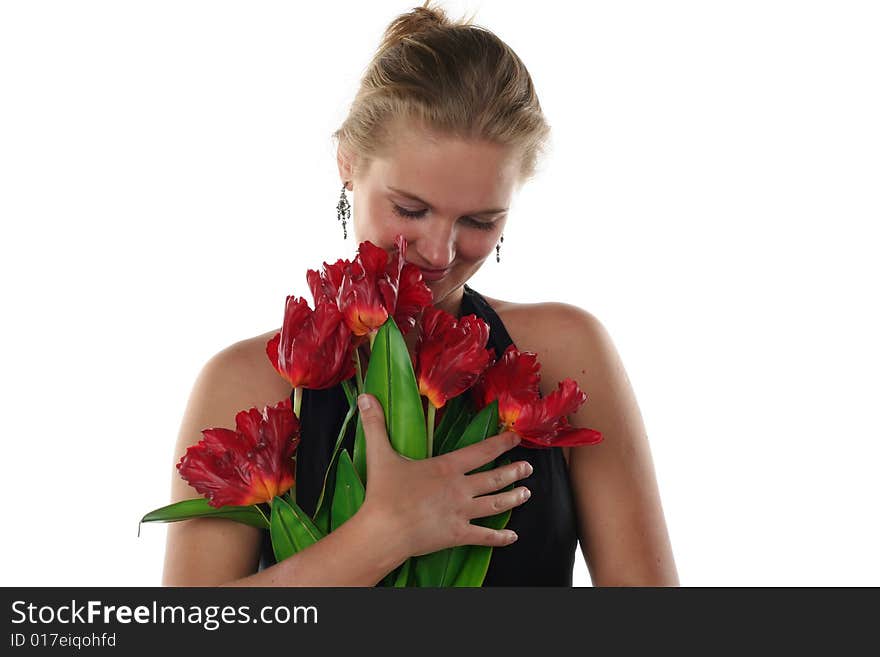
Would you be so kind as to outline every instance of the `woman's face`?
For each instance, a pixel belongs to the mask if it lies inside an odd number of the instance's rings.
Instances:
[[[424,280],[433,293],[435,305],[453,313],[458,311],[464,284],[493,252],[501,237],[519,173],[520,159],[510,148],[483,141],[471,141],[439,136],[409,126],[395,130],[395,138],[381,156],[373,158],[365,171],[358,171],[352,183],[354,235],[358,243],[366,240],[391,251],[396,234],[402,234],[407,242],[406,260],[421,268]],[[340,174],[344,180],[351,180],[351,169],[340,155]]]

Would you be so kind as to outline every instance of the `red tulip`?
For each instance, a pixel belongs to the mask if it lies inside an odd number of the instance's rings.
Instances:
[[[351,333],[335,305],[321,301],[313,312],[304,299],[288,296],[282,328],[267,344],[266,352],[276,371],[295,388],[323,389],[332,387],[354,375],[353,345]]]
[[[393,316],[396,324],[404,335],[415,326],[417,317],[425,308],[430,307],[433,301],[433,294],[424,282],[419,268],[413,264],[405,262],[406,248],[406,242],[401,234],[394,239],[396,248],[391,258],[389,266],[389,276],[396,275],[397,287],[397,298]]]
[[[273,406],[267,406],[261,413],[257,408],[241,411],[235,416],[236,430],[214,428],[202,430],[203,440],[189,448],[176,466],[181,476],[194,488],[208,499],[210,505],[217,508],[228,505],[251,505],[270,501],[290,489],[295,483],[294,455],[300,440],[300,425],[288,398]]]
[[[540,397],[539,385],[540,381],[540,365],[537,360],[537,355],[532,352],[519,352],[514,345],[510,345],[500,359],[491,366],[484,374],[473,389],[474,398],[480,408],[484,407],[494,400],[503,397],[514,397],[525,403]]]
[[[455,397],[471,387],[492,359],[494,352],[485,348],[489,335],[489,325],[475,315],[468,315],[457,320],[454,316],[442,310],[430,306],[425,309],[421,320],[419,338],[416,350],[416,374],[420,393],[428,398],[434,408],[442,408],[448,399]]]
[[[557,389],[544,398],[540,397],[539,387],[540,377],[540,365],[535,354],[530,352],[520,352],[511,344],[497,363],[487,369],[473,389],[473,394],[478,407],[483,408],[497,398],[499,407],[499,417],[504,430],[512,431],[522,436],[522,447],[539,448],[590,445],[600,443],[603,438],[601,433],[592,429],[571,427],[566,417],[576,411],[586,400],[587,396],[573,379],[568,378],[559,383]]]
[[[346,269],[351,263],[346,260],[340,259],[335,263],[330,265],[325,262],[321,274],[313,270],[307,270],[307,280],[312,292],[315,303],[318,303],[319,298],[335,303],[345,275]]]
[[[421,273],[417,267],[405,262],[406,241],[399,234],[395,240],[396,250],[390,258],[387,252],[368,241],[359,244],[358,254],[353,261],[339,260],[331,265],[324,263],[322,271],[308,270],[307,279],[315,301],[324,299],[337,305],[352,333],[357,336],[363,336],[375,331],[385,323],[389,315],[393,316],[402,333],[408,332],[415,324],[418,313],[432,301],[432,294],[421,278]]]

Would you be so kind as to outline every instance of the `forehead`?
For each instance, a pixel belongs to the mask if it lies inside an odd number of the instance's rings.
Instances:
[[[519,153],[510,147],[486,141],[439,134],[407,124],[398,124],[391,133],[391,138],[381,154],[375,157],[370,168],[371,177],[377,178],[376,182],[409,192],[431,203],[466,206],[470,208],[507,206],[516,183],[521,162]]]

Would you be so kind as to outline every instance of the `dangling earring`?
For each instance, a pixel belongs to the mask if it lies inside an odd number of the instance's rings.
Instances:
[[[496,245],[496,262],[500,263],[500,252],[501,244],[503,244],[504,240],[504,238],[503,233],[500,238],[500,242]]]
[[[351,216],[351,207],[346,195],[346,190],[348,182],[347,180],[343,185],[339,201],[337,205],[337,221],[341,221],[342,223],[344,235],[344,239],[347,239],[347,222]]]

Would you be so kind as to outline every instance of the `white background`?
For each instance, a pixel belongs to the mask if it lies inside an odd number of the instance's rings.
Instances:
[[[554,144],[537,179],[522,190],[508,224],[500,265],[490,260],[471,282],[478,291],[512,301],[560,300],[584,307],[606,324],[622,356],[646,421],[681,582],[686,585],[880,585],[877,472],[880,314],[877,301],[880,156],[880,22],[873,2],[519,2],[487,0],[444,4],[454,18],[470,12],[509,43],[527,63],[554,131]],[[2,250],[3,535],[0,581],[3,585],[159,585],[166,527],[146,524],[137,537],[138,518],[168,501],[175,436],[192,383],[204,360],[232,342],[279,327],[286,294],[306,294],[304,269],[351,253],[334,216],[339,186],[330,134],[343,119],[361,74],[390,19],[413,5],[406,2],[173,2],[4,2],[0,7],[0,207]],[[578,559],[576,585],[591,584],[583,561]]]

